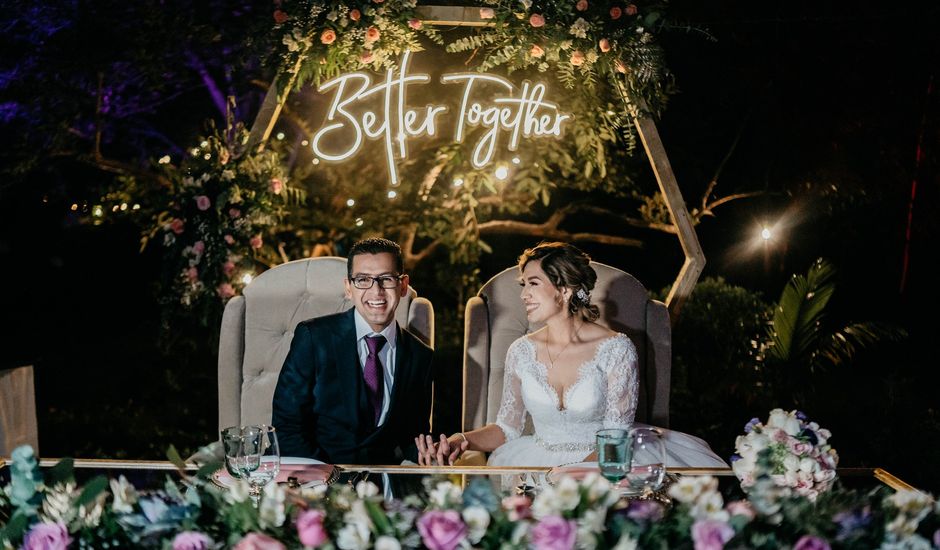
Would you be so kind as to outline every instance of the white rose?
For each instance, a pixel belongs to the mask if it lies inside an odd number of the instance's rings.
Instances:
[[[487,510],[478,504],[464,509],[462,513],[462,517],[468,528],[468,538],[472,544],[476,544],[482,539],[485,534],[491,518]]]
[[[111,478],[110,483],[113,497],[112,510],[117,513],[132,513],[133,509],[133,504],[137,503],[138,497],[136,490],[122,474],[117,480]]]
[[[729,513],[725,510],[722,496],[718,492],[710,491],[703,494],[696,501],[690,512],[693,518],[704,520],[709,519],[725,522],[729,519]]]
[[[259,507],[259,516],[262,526],[273,526],[277,527],[282,525],[286,519],[285,510],[286,491],[283,487],[275,483],[269,483],[264,487],[261,500]]]
[[[783,428],[789,415],[786,412],[779,408],[771,410],[766,426],[768,427]]]
[[[238,478],[231,486],[225,494],[225,498],[230,504],[245,502],[250,497],[250,487],[248,483]]]
[[[379,489],[377,485],[371,482],[367,481],[359,481],[356,486],[356,491],[359,498],[367,498],[375,496],[379,494]]]
[[[797,435],[801,431],[800,424],[798,419],[794,417],[788,417],[784,424],[783,429],[788,435],[793,436]]]
[[[750,447],[756,452],[758,452],[769,446],[770,442],[770,438],[764,433],[760,433],[752,432],[750,439]]]
[[[577,507],[580,501],[580,492],[578,482],[571,477],[566,476],[561,479],[556,488],[556,496],[559,508],[563,511],[567,511],[572,510]]]
[[[556,495],[555,487],[551,486],[545,486],[535,497],[531,506],[532,515],[537,519],[553,515],[558,515],[560,512]]]
[[[377,538],[374,546],[375,550],[401,550],[401,544],[395,537],[384,535]]]
[[[369,545],[369,538],[370,534],[368,526],[358,522],[352,522],[345,525],[338,533],[336,543],[339,548],[343,550],[365,550]]]
[[[799,458],[792,454],[788,454],[783,460],[783,464],[787,471],[787,473],[796,472],[799,468],[801,462]]]
[[[810,458],[806,457],[801,459],[799,463],[799,470],[803,472],[807,472],[811,473],[818,469],[818,462]]]
[[[623,534],[617,543],[612,550],[638,550],[638,541],[634,539],[627,534]]]
[[[461,496],[461,489],[449,481],[443,481],[438,483],[435,487],[429,494],[429,500],[438,507],[448,507],[451,503],[458,502]]]

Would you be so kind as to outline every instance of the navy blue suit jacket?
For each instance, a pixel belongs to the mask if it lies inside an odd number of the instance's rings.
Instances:
[[[276,427],[282,456],[310,457],[329,463],[372,464],[399,464],[403,459],[418,460],[413,437],[428,433],[431,408],[432,350],[408,331],[398,328],[394,382],[389,409],[384,424],[375,428],[374,413],[368,400],[357,349],[354,308],[344,312],[303,321],[297,326],[274,393],[272,425]]]

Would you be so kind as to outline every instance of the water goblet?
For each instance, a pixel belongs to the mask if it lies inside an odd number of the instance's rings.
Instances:
[[[598,462],[601,474],[609,481],[616,484],[624,478],[630,468],[631,458],[630,433],[624,429],[603,429],[596,432],[596,439]]]
[[[260,495],[261,489],[276,478],[280,468],[280,454],[276,431],[273,426],[265,425],[252,426],[244,438],[244,455],[248,473],[246,477],[251,489],[251,494],[256,497]]]
[[[258,426],[232,426],[221,430],[221,440],[224,452],[224,462],[226,470],[232,478],[247,480],[251,467],[255,466],[254,462],[250,461],[250,455],[246,453],[246,439],[257,438]]]
[[[649,495],[661,487],[665,476],[665,445],[662,431],[654,427],[638,427],[630,431],[631,449],[631,465],[626,477],[629,488],[639,494]]]

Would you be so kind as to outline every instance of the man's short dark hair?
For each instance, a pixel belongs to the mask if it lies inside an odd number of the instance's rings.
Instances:
[[[404,273],[401,247],[393,241],[383,238],[369,238],[358,241],[351,247],[347,256],[347,274],[350,279],[352,275],[353,259],[356,255],[388,253],[392,254],[395,260],[397,272],[400,275]]]

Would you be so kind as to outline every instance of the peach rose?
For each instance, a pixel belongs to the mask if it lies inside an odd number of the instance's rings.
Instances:
[[[545,18],[540,14],[535,13],[530,16],[529,21],[531,26],[537,28],[541,27],[545,25]]]
[[[636,15],[638,11],[637,6],[633,4],[629,4],[626,8],[626,13],[631,16]]]
[[[418,30],[422,28],[423,24],[421,20],[417,19],[411,19],[408,22],[408,26],[412,29],[414,30]]]
[[[579,11],[586,11],[588,8],[588,1],[586,0],[579,0],[576,4],[576,9]]]
[[[495,17],[495,13],[493,8],[480,8],[479,12],[481,19],[491,19]]]
[[[611,19],[615,20],[619,19],[622,15],[622,11],[620,7],[616,6],[615,6],[610,9],[610,15]]]
[[[379,4],[384,2],[384,0],[371,0],[375,3],[378,3]]]
[[[533,45],[530,50],[530,52],[529,52],[532,57],[539,58],[543,56],[545,52],[544,51],[539,45]]]
[[[610,51],[611,48],[608,39],[604,38],[599,41],[599,48],[602,52],[606,53],[606,52]]]
[[[373,26],[368,28],[365,35],[365,39],[366,43],[371,43],[379,40],[380,36],[380,32],[377,28]]]
[[[349,17],[352,21],[356,22],[360,20],[361,16],[361,12],[357,9],[352,9],[349,13]]]
[[[289,16],[284,12],[280,10],[274,10],[273,17],[277,25],[278,24],[282,24],[288,20]]]
[[[320,40],[322,44],[328,45],[333,43],[336,39],[336,34],[334,30],[330,29],[326,29],[321,33]]]
[[[365,64],[371,63],[374,59],[374,53],[370,50],[364,50],[360,55],[360,61]]]
[[[575,66],[581,66],[584,62],[585,58],[583,53],[579,50],[575,50],[571,55],[570,59],[570,63]]]

